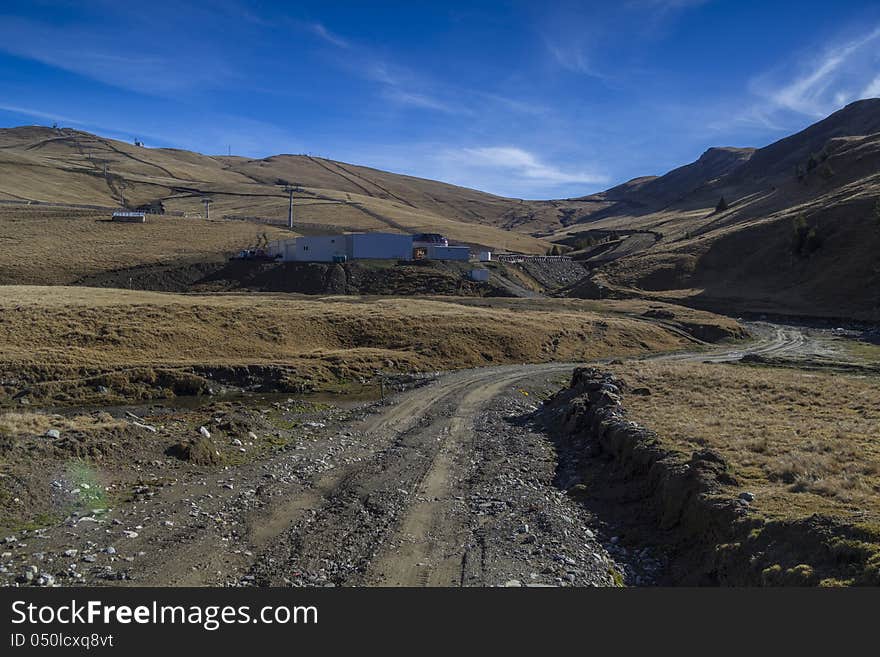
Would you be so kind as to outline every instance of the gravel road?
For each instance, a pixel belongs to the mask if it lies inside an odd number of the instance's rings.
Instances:
[[[649,554],[629,555],[614,546],[613,537],[599,535],[597,519],[564,492],[553,442],[527,421],[543,397],[566,384],[574,363],[482,367],[443,375],[435,382],[315,425],[309,439],[263,460],[218,471],[181,477],[146,495],[123,502],[106,512],[68,517],[62,525],[0,539],[4,551],[0,573],[6,584],[55,584],[369,586],[587,586],[630,582],[651,583],[652,573],[663,566]],[[722,362],[748,354],[803,354],[812,342],[796,328],[762,324],[755,332],[759,338],[745,347],[659,356],[664,359]]]

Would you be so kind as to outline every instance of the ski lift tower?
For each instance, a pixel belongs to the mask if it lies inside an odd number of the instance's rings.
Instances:
[[[288,229],[293,230],[293,197],[294,191],[297,191],[299,189],[288,183],[283,188],[284,192],[288,194],[289,198],[288,217]]]

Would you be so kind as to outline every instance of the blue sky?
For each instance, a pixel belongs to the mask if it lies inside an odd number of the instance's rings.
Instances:
[[[128,2],[124,1],[0,0],[0,126],[57,123],[129,141],[138,137],[149,146],[170,146],[210,153],[262,157],[278,153],[306,153],[441,180],[513,197],[556,198],[587,194],[640,175],[657,174],[690,161],[711,145],[762,146],[801,128],[857,98],[880,96],[880,5],[875,2],[755,2],[715,0],[618,0],[614,2],[253,2],[242,0]]]

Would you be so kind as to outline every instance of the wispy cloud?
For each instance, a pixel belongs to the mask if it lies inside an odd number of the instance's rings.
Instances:
[[[338,48],[347,49],[351,48],[351,44],[345,39],[329,30],[320,22],[308,23],[307,28],[315,35],[324,41]]]
[[[499,194],[520,197],[550,197],[558,194],[567,195],[588,193],[598,185],[608,184],[609,176],[595,170],[591,167],[565,168],[548,163],[531,151],[515,146],[470,147],[442,150],[437,154],[440,178],[461,185],[481,189]]]
[[[466,108],[451,105],[429,95],[424,94],[407,90],[396,85],[389,85],[383,92],[383,97],[396,104],[437,111],[452,114],[464,114],[468,112]]]
[[[61,123],[65,123],[77,125],[85,125],[82,121],[63,115],[32,108],[0,102],[0,111],[22,116]]]
[[[0,98],[0,112],[45,121],[55,122],[65,127],[71,126],[118,140],[130,142],[137,137],[151,147],[169,147],[189,149],[206,154],[225,154],[228,146],[237,155],[260,157],[281,152],[305,152],[306,148],[299,138],[272,123],[220,113],[202,113],[195,117],[185,117],[193,123],[198,120],[198,129],[166,124],[159,118],[152,120],[127,118],[127,112],[91,112],[88,117],[65,115],[38,108],[10,103]]]
[[[783,134],[803,127],[805,118],[811,120],[821,119],[855,100],[880,96],[880,25],[873,29],[792,55],[789,59],[751,79],[740,97],[721,98],[701,107],[694,105],[678,108],[679,113],[688,113],[694,117],[691,122],[706,125],[706,134],[716,137],[720,134],[743,131],[757,135]]]
[[[342,68],[361,79],[374,83],[378,86],[378,94],[385,100],[397,106],[453,114],[466,115],[472,113],[457,90],[435,83],[426,76],[406,67],[399,65],[376,53],[372,48],[354,43],[329,31],[321,24],[310,24],[310,30],[314,31],[316,25],[320,27],[320,37],[346,52],[334,61]]]
[[[204,53],[188,42],[189,49],[185,50],[175,43],[162,44],[154,39],[150,49],[130,48],[132,41],[149,41],[148,37],[138,33],[120,34],[118,30],[104,31],[97,27],[80,25],[56,26],[6,15],[0,23],[0,50],[18,57],[32,60],[113,86],[146,94],[171,95],[195,88],[218,86],[234,78],[231,68],[215,53]]]
[[[597,77],[601,77],[598,72],[591,64],[587,44],[583,41],[579,39],[562,44],[555,42],[549,38],[546,38],[546,47],[553,60],[562,68],[570,72],[582,74]]]
[[[537,22],[540,36],[545,50],[551,62],[565,71],[610,81],[619,75],[620,60],[609,52],[620,52],[620,45],[655,38],[662,34],[677,14],[685,10],[704,4],[709,0],[627,0],[616,3],[573,3],[540,16]],[[627,36],[621,41],[621,35],[625,32]]]
[[[878,75],[865,87],[860,95],[864,98],[869,98],[880,97],[880,75]]]
[[[496,147],[465,148],[458,154],[453,153],[451,157],[468,162],[472,166],[507,170],[519,176],[541,183],[552,184],[575,183],[595,184],[607,182],[606,176],[590,172],[567,172],[543,162],[535,155],[523,149],[509,146]]]
[[[662,10],[670,10],[685,9],[702,5],[707,4],[710,0],[631,0],[627,4],[633,7],[650,8]]]
[[[751,86],[754,93],[761,97],[766,111],[781,110],[817,118],[822,117],[852,101],[880,93],[880,78],[876,75],[880,63],[880,25],[867,32],[846,40],[831,44],[821,49],[818,55],[808,58],[806,64],[798,66],[788,65],[753,79]]]

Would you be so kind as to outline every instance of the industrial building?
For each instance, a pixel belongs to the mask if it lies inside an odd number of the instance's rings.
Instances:
[[[468,261],[470,257],[470,248],[463,246],[447,246],[433,245],[427,247],[426,259],[433,260],[445,260]]]
[[[443,236],[432,234],[414,236],[395,233],[372,232],[335,235],[302,236],[294,239],[277,241],[268,245],[269,254],[274,258],[283,261],[314,262],[343,262],[349,260],[384,259],[408,261],[418,259],[467,261],[470,257],[470,249],[464,246],[448,246],[448,241]]]
[[[146,216],[144,212],[140,211],[114,211],[112,215],[112,221],[116,222],[133,223],[146,223]]]

